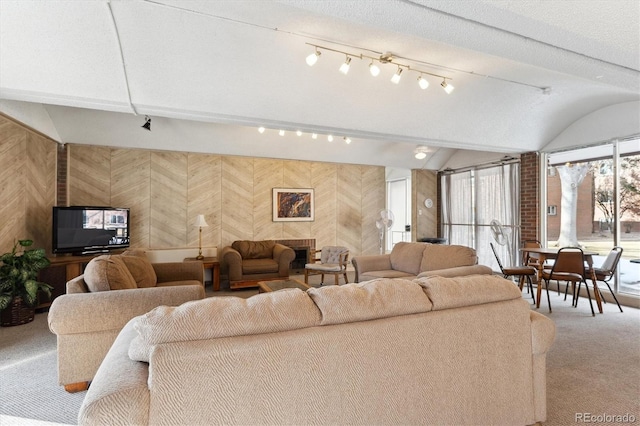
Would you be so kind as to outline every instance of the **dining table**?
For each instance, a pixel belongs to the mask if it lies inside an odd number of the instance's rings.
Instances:
[[[542,291],[541,280],[545,262],[548,259],[552,260],[556,258],[560,249],[561,248],[537,247],[524,247],[519,250],[526,254],[534,254],[538,261],[537,267],[538,271],[537,278],[538,278],[537,301],[537,306],[539,309],[540,302],[540,298]],[[599,313],[603,313],[602,302],[597,284],[597,278],[593,266],[593,256],[596,256],[600,253],[589,251],[583,251],[583,255],[586,262],[589,267],[590,277],[593,283],[596,302],[598,307]],[[588,277],[584,277],[585,281]]]

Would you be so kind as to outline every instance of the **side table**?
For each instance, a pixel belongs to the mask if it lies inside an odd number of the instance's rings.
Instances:
[[[213,287],[213,291],[220,291],[220,265],[217,257],[203,257],[205,258],[200,260],[193,257],[183,259],[185,262],[190,261],[202,261],[204,269],[211,269],[212,273]]]

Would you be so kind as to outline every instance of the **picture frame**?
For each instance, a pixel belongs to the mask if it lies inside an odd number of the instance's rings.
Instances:
[[[310,188],[273,188],[273,222],[295,222],[314,221],[314,212],[315,208],[314,199],[314,189]]]

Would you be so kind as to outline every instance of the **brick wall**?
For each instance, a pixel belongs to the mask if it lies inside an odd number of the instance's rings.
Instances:
[[[534,152],[521,154],[521,169],[520,173],[521,186],[520,190],[521,198],[521,240],[539,240],[539,219],[538,215],[539,207],[539,166],[540,158],[538,153]]]

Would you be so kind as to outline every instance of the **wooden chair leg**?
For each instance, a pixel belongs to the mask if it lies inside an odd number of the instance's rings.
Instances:
[[[334,279],[336,287],[338,284],[339,286],[339,274],[334,274]]]
[[[88,381],[84,382],[80,382],[63,385],[66,392],[70,393],[74,393],[78,392],[85,391],[87,390],[89,386],[89,382]]]
[[[308,278],[309,272],[308,274],[308,269],[305,269],[305,284],[308,284]]]
[[[347,274],[345,271],[344,274],[345,284],[349,282],[348,279]]]

